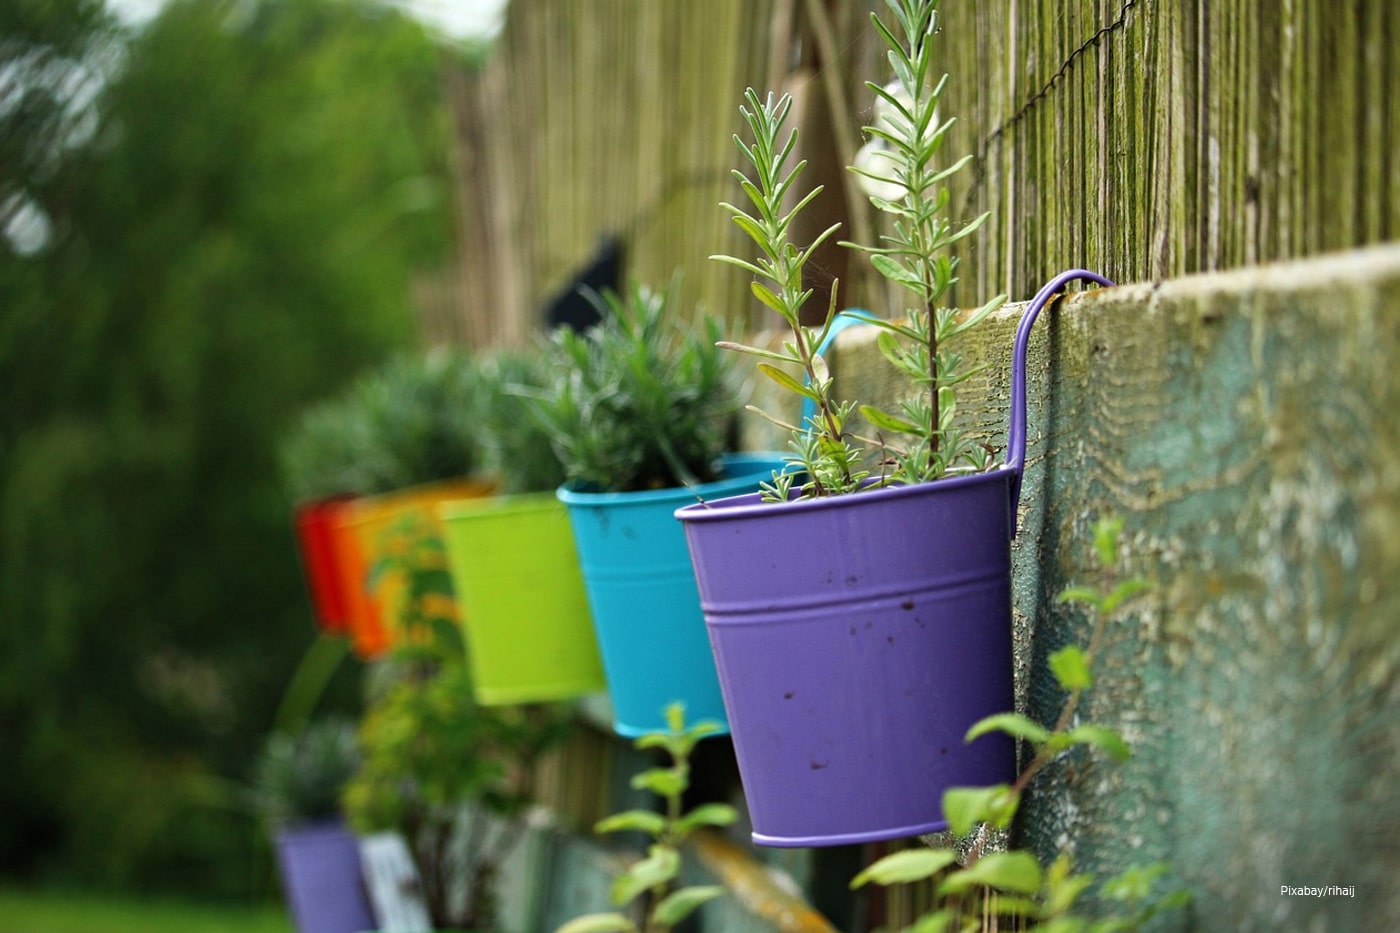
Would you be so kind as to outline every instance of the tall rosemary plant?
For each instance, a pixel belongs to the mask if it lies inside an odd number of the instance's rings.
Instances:
[[[888,85],[867,84],[876,96],[878,119],[866,129],[877,157],[852,168],[868,186],[874,206],[889,216],[889,230],[876,245],[842,244],[866,252],[876,270],[910,297],[899,318],[864,318],[879,328],[878,345],[884,356],[909,379],[917,391],[892,411],[835,399],[829,370],[819,351],[831,330],[836,310],[836,288],[822,328],[804,327],[798,316],[813,292],[803,287],[803,268],[815,250],[838,230],[829,226],[804,248],[791,242],[793,219],[823,190],[818,185],[787,208],[806,163],[788,167],[796,141],[796,130],[782,131],[792,105],[788,96],[762,98],[750,88],[740,109],[753,141],[734,138],[753,174],[734,171],[750,206],[721,205],[760,250],[754,260],[725,255],[712,257],[753,273],[752,294],[782,317],[789,331],[781,351],[728,342],[722,345],[760,357],[759,370],[812,404],[812,413],[797,426],[759,411],[792,432],[793,461],[802,472],[781,475],[767,488],[768,498],[788,499],[801,475],[800,495],[817,496],[856,491],[871,477],[866,465],[877,460],[882,469],[871,485],[928,482],[955,471],[987,469],[991,453],[955,427],[956,387],[978,371],[956,348],[956,338],[978,324],[1005,301],[1002,295],[971,311],[959,311],[944,304],[959,265],[950,248],[982,226],[987,214],[961,226],[947,216],[950,194],[946,183],[971,157],[944,163],[939,156],[953,121],[938,119],[938,105],[948,78],[933,79],[932,58],[939,0],[887,0],[894,26],[872,15],[876,30],[888,46],[894,78]],[[857,409],[874,430],[874,437],[852,434],[847,424]]]
[[[899,436],[901,443],[880,443],[896,461],[895,480],[913,483],[937,479],[951,471],[989,467],[989,453],[955,427],[956,387],[983,367],[969,365],[955,347],[955,339],[985,319],[1006,300],[1002,295],[971,311],[960,311],[944,304],[960,263],[950,248],[982,226],[989,215],[985,213],[961,227],[948,216],[948,180],[971,160],[970,154],[946,163],[939,157],[954,119],[939,120],[939,104],[949,76],[935,79],[932,66],[939,0],[886,0],[897,29],[873,15],[871,20],[888,47],[894,79],[884,86],[866,82],[876,97],[878,119],[864,129],[884,157],[851,169],[893,196],[871,193],[871,204],[891,218],[891,230],[878,246],[843,243],[868,254],[875,269],[907,294],[911,303],[901,319],[871,321],[882,329],[878,339],[882,354],[920,390],[892,413],[867,405],[859,409],[875,428]]]
[[[721,204],[761,250],[754,261],[725,255],[711,257],[737,266],[755,275],[750,289],[757,299],[780,315],[790,331],[781,351],[724,341],[719,345],[760,357],[759,370],[782,386],[813,403],[814,412],[802,426],[793,425],[752,407],[748,407],[791,431],[798,462],[808,480],[801,490],[805,495],[825,495],[854,491],[867,474],[860,467],[861,451],[852,445],[844,427],[855,405],[833,399],[831,374],[818,351],[832,328],[836,303],[836,288],[822,328],[812,328],[801,324],[800,313],[813,291],[803,287],[803,269],[817,248],[837,231],[839,224],[829,227],[804,249],[793,245],[788,236],[794,218],[824,189],[817,185],[786,212],[782,204],[807,165],[805,159],[789,169],[787,165],[796,142],[795,130],[783,137],[782,128],[792,107],[790,96],[761,98],[750,88],[740,109],[754,139],[751,145],[736,135],[735,142],[755,171],[752,179],[737,170],[733,173],[753,206],[752,213],[729,203]],[[785,499],[794,475],[790,472],[777,476],[769,497]],[[799,369],[806,382],[791,373],[794,366]]]

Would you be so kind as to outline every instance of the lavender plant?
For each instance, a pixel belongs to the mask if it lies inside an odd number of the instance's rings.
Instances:
[[[679,278],[660,291],[636,283],[623,295],[608,291],[592,296],[602,320],[582,334],[564,327],[555,332],[543,350],[548,379],[542,389],[521,391],[531,400],[530,414],[549,435],[570,482],[590,492],[636,491],[699,484],[715,479],[718,460],[726,448],[730,426],[740,407],[729,373],[730,356],[717,350],[718,324],[712,316],[697,313],[688,321],[677,306]]]

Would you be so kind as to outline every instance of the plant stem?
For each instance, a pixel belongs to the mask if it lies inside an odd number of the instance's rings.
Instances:
[[[1042,747],[1013,784],[1010,792],[1018,798],[1025,792],[1031,782],[1060,752],[1050,752]],[[1091,670],[1093,660],[1099,649],[1107,624],[1107,614],[1100,609],[1096,609],[1094,626],[1085,654],[1085,663]],[[1081,698],[1086,689],[1081,687],[1071,691],[1051,732],[1057,734],[1064,732],[1074,717]],[[985,828],[968,854],[968,864],[975,863],[984,853],[987,837]],[[1103,592],[1108,593],[1114,589],[1114,570],[1110,566],[1103,569],[1104,579]]]
[[[1094,627],[1087,647],[1084,653],[1086,667],[1092,668],[1093,661],[1098,652],[1107,623],[1107,614],[1100,609],[1096,609]],[[1081,698],[1086,688],[1072,690],[1052,731],[1056,733],[1063,732],[1068,726],[1076,712]],[[1103,592],[1111,593],[1115,585],[1114,567],[1104,567],[1103,572]],[[1040,762],[1037,771],[1044,767],[1054,756],[1041,752],[1032,763]],[[1018,780],[1016,787],[1018,792],[1024,789],[1035,773],[1031,773]]]
[[[792,325],[799,355],[803,361],[809,384],[816,387],[820,384],[814,361],[818,354],[813,350],[805,327],[800,324],[794,316]],[[825,423],[825,434],[834,441],[839,441],[843,433],[830,404],[827,392],[819,389],[816,393],[820,416]],[[840,463],[843,485],[848,487],[851,483],[851,475],[848,467],[844,461]],[[814,474],[811,478],[819,496],[825,495],[826,491],[819,477]]]
[[[942,440],[938,361],[939,345],[934,305],[932,297],[934,285],[928,281],[929,270],[925,268],[925,281],[929,298],[924,309],[927,316],[928,336],[927,344],[930,385],[930,409],[931,427],[929,435],[928,463],[931,469],[936,469]]]

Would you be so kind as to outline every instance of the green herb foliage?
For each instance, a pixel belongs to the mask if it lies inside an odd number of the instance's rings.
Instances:
[[[789,97],[762,99],[750,89],[741,110],[753,140],[734,139],[754,173],[734,172],[752,208],[722,205],[761,250],[757,259],[713,256],[753,274],[752,294],[782,317],[790,332],[780,351],[728,342],[724,346],[760,357],[759,370],[810,404],[815,412],[797,426],[759,412],[792,432],[793,462],[801,468],[776,477],[766,493],[769,499],[848,493],[868,486],[931,481],[953,471],[989,468],[990,452],[955,427],[956,386],[978,371],[955,350],[956,339],[1004,303],[1003,295],[966,314],[942,304],[956,277],[957,262],[949,249],[984,223],[986,214],[959,228],[946,214],[951,194],[945,184],[969,159],[943,163],[938,156],[953,121],[938,122],[937,106],[948,78],[934,82],[931,67],[937,0],[887,0],[896,28],[872,16],[877,31],[887,44],[895,78],[889,86],[870,84],[884,117],[865,131],[883,144],[883,159],[877,166],[852,169],[881,188],[871,202],[891,219],[891,230],[878,245],[843,244],[866,252],[879,273],[910,295],[911,304],[898,319],[864,318],[881,329],[877,343],[887,359],[918,391],[893,412],[834,398],[830,373],[818,350],[829,334],[836,310],[836,289],[822,328],[803,327],[798,315],[812,293],[803,287],[803,268],[816,249],[837,231],[834,225],[802,248],[789,240],[793,220],[822,189],[817,186],[791,204],[805,161],[788,168],[797,132],[782,130],[792,105]],[[854,435],[848,424],[856,409],[874,429],[875,437]],[[882,471],[873,484],[862,464],[878,460]]]
[[[566,327],[555,332],[545,350],[553,381],[543,392],[533,393],[535,417],[549,430],[569,480],[587,491],[611,492],[669,488],[714,480],[717,460],[727,447],[738,404],[727,356],[718,350],[719,325],[709,314],[686,321],[674,306],[679,283],[674,280],[666,290],[654,291],[635,283],[624,296],[610,291],[594,296],[603,320],[582,335]]]
[[[652,792],[663,801],[663,811],[630,810],[605,818],[595,826],[599,833],[630,831],[644,833],[653,839],[645,856],[616,878],[610,895],[619,908],[641,899],[647,904],[641,928],[628,915],[620,912],[597,913],[577,918],[560,927],[556,933],[666,933],[704,903],[723,894],[721,885],[674,887],[682,866],[681,845],[690,834],[703,827],[717,827],[732,824],[738,815],[728,804],[705,803],[683,813],[681,799],[689,784],[689,757],[698,741],[719,730],[715,723],[702,722],[686,728],[683,705],[676,703],[667,708],[668,731],[649,734],[635,741],[639,749],[662,749],[670,759],[669,766],[648,769],[632,777],[632,787]]]
[[[401,356],[357,380],[346,393],[307,410],[297,430],[284,443],[281,455],[288,492],[298,501],[340,494],[367,495],[471,474],[481,466],[483,457],[482,407],[483,389],[477,361],[464,351],[444,348],[425,354]]]
[[[1124,607],[1149,589],[1146,580],[1116,577],[1121,520],[1103,518],[1095,526],[1094,547],[1102,577],[1099,587],[1071,587],[1060,593],[1060,601],[1085,606],[1093,615],[1093,629],[1086,648],[1070,645],[1049,656],[1050,671],[1068,697],[1052,729],[1018,713],[996,714],[977,723],[968,732],[967,741],[997,730],[1030,743],[1036,752],[1015,783],[975,788],[949,788],[942,801],[951,832],[963,837],[984,826],[961,867],[957,850],[942,847],[898,852],[877,861],[853,879],[852,888],[872,882],[887,885],[937,879],[937,905],[907,930],[931,933],[965,930],[967,916],[1011,916],[1044,933],[1107,933],[1139,930],[1154,914],[1185,905],[1190,894],[1182,889],[1157,897],[1156,882],[1169,871],[1167,865],[1133,866],[1099,886],[1101,900],[1121,905],[1122,914],[1091,921],[1073,913],[1077,899],[1096,881],[1089,873],[1075,873],[1069,856],[1063,853],[1046,869],[1032,854],[1022,851],[986,852],[987,829],[1008,829],[1033,778],[1068,749],[1083,745],[1122,762],[1130,756],[1129,746],[1115,730],[1093,723],[1073,724],[1082,696],[1094,683],[1092,664],[1103,643],[1109,621]]]
[[[531,399],[541,393],[550,381],[545,359],[536,349],[523,350],[502,350],[482,360],[480,368],[485,439],[484,462],[486,469],[497,478],[501,491],[508,493],[531,493],[552,491],[565,481],[566,475],[553,442],[553,436],[542,421],[531,414]]]
[[[895,196],[870,195],[873,205],[892,219],[892,232],[882,237],[882,246],[846,244],[869,254],[872,264],[888,280],[905,291],[911,302],[900,319],[870,321],[882,330],[877,341],[884,356],[919,389],[896,413],[862,405],[860,411],[879,432],[896,435],[898,442],[880,442],[894,463],[893,481],[911,483],[930,481],[955,470],[981,470],[991,466],[987,451],[955,427],[956,386],[979,371],[955,350],[955,338],[975,326],[1005,301],[1000,295],[973,311],[962,312],[942,304],[955,281],[958,259],[950,254],[951,247],[985,223],[987,213],[960,227],[946,213],[951,194],[945,183],[971,160],[970,154],[949,163],[939,157],[953,119],[939,120],[938,107],[948,76],[935,80],[932,69],[938,0],[886,0],[897,28],[871,17],[888,48],[895,79],[886,87],[868,83],[883,117],[865,131],[883,146],[884,162],[851,169]]]
[[[333,817],[340,813],[340,796],[344,786],[356,769],[359,757],[354,725],[349,719],[330,718],[309,723],[299,734],[277,733],[271,735],[256,765],[253,790],[255,807],[270,827],[279,827],[297,823]]]
[[[753,206],[753,213],[727,203],[722,205],[762,251],[754,261],[723,255],[711,257],[739,267],[756,276],[750,290],[765,305],[779,314],[790,330],[781,352],[723,340],[719,346],[758,356],[759,371],[812,404],[816,412],[798,427],[759,410],[750,408],[792,432],[792,442],[805,484],[800,488],[804,495],[824,495],[855,491],[867,474],[860,469],[861,451],[851,444],[845,425],[855,406],[833,399],[830,372],[818,351],[834,321],[836,288],[823,326],[818,329],[802,325],[800,315],[813,290],[803,287],[803,269],[813,254],[838,228],[832,225],[802,250],[789,241],[788,233],[794,219],[823,189],[818,185],[787,210],[783,206],[806,166],[805,159],[787,170],[787,163],[797,140],[795,130],[783,138],[781,130],[792,108],[790,96],[761,98],[750,88],[740,109],[754,139],[751,145],[736,135],[735,142],[755,171],[753,180],[736,170],[734,174]],[[770,497],[785,499],[794,475],[791,470],[775,476],[775,487],[768,490]]]

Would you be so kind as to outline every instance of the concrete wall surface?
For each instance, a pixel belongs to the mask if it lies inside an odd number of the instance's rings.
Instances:
[[[1052,724],[1062,704],[1044,660],[1059,645],[1088,638],[1089,619],[1053,599],[1067,584],[1095,582],[1089,549],[1092,521],[1110,512],[1125,519],[1125,570],[1152,580],[1154,592],[1113,628],[1080,718],[1119,728],[1135,750],[1122,766],[1083,754],[1064,757],[1038,780],[1017,834],[1044,855],[1068,849],[1079,867],[1106,875],[1133,863],[1165,860],[1195,895],[1194,907],[1173,923],[1198,931],[1400,929],[1400,794],[1400,522],[1400,246],[1390,245],[1292,263],[1101,290],[1054,302],[1035,326],[1029,356],[1028,456],[1013,558],[1020,695],[1032,716]],[[976,333],[965,350],[991,365],[960,397],[960,409],[991,443],[1004,448],[1012,339],[1023,305],[1012,305]],[[843,332],[831,357],[839,394],[887,403],[899,394],[867,328]],[[1309,897],[1282,894],[1283,887],[1350,888],[1352,895]],[[749,440],[760,447],[779,442],[760,428]]]

